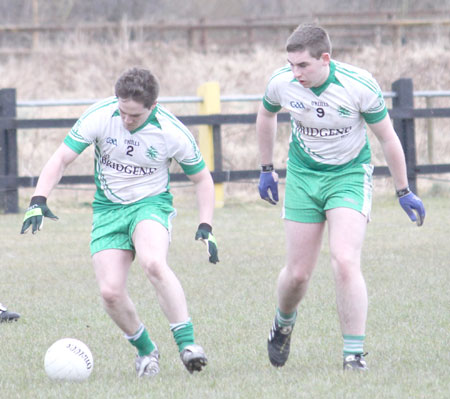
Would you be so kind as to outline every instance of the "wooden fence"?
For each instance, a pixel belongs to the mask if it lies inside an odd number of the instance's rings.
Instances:
[[[32,187],[36,185],[38,176],[18,176],[18,156],[17,129],[68,128],[72,127],[76,120],[68,118],[54,119],[17,119],[16,104],[16,89],[1,89],[0,94],[0,209],[7,213],[15,213],[19,212],[18,203],[18,189],[22,187]],[[416,152],[414,118],[450,118],[450,108],[414,108],[413,97],[413,83],[411,79],[399,79],[392,84],[392,90],[395,94],[392,100],[392,107],[389,112],[404,149],[406,159],[409,185],[413,191],[417,192],[417,175],[422,174],[450,173],[450,164],[436,164],[418,165],[416,161]],[[185,125],[212,125],[214,153],[214,170],[212,174],[215,183],[221,183],[237,181],[243,179],[259,179],[259,170],[223,170],[222,161],[221,126],[228,124],[256,124],[256,114],[215,114],[209,115],[179,116],[179,118]],[[59,184],[94,184],[93,174],[86,176],[64,176]],[[389,169],[385,166],[376,166],[373,175],[389,175]],[[279,123],[286,123],[290,121],[288,113],[279,113],[278,118]],[[171,174],[171,181],[182,181],[187,180],[186,175],[180,174]],[[280,177],[285,177],[286,170],[278,170]]]
[[[0,25],[0,54],[26,54],[39,51],[41,43],[65,40],[72,35],[79,39],[86,37],[91,43],[115,40],[126,45],[132,42],[151,44],[157,42],[180,43],[184,46],[205,51],[212,46],[219,46],[222,51],[237,48],[250,48],[256,44],[282,45],[291,31],[300,23],[307,21],[319,23],[330,32],[335,50],[346,50],[361,46],[387,44],[397,46],[409,41],[447,42],[450,29],[450,10],[436,10],[417,13],[374,12],[336,13],[320,13],[258,18],[247,17],[227,20],[209,20],[204,18],[196,20],[182,19],[171,21],[149,22],[144,19],[139,21],[123,19],[118,21],[40,24],[37,18],[30,24]]]

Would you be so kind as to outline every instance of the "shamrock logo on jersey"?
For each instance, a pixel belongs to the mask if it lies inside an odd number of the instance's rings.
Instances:
[[[147,155],[151,160],[156,159],[158,155],[158,151],[152,146],[149,147],[147,151]]]
[[[346,117],[350,116],[350,111],[347,109],[341,106],[340,106],[338,110],[340,116],[342,117]]]
[[[384,107],[385,104],[383,94],[380,92],[378,92],[378,99],[380,107]]]

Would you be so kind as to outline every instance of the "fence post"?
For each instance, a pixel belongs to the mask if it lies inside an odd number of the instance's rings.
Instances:
[[[407,169],[408,183],[411,190],[417,193],[417,171],[415,136],[414,117],[406,118],[394,119],[394,128],[402,144],[405,155]],[[393,99],[393,108],[398,108],[406,110],[410,110],[414,109],[413,84],[412,79],[407,78],[403,78],[395,81],[392,85],[392,90],[397,94]]]
[[[427,118],[427,141],[428,157],[428,161],[431,165],[434,161],[434,129],[433,118],[429,117],[431,118]],[[432,97],[426,97],[426,108],[428,109],[433,107],[432,101]]]
[[[11,120],[16,118],[16,89],[0,89],[0,172],[2,183],[0,186],[0,209],[7,213],[18,213],[18,191],[17,187],[11,188],[11,180],[18,176],[17,157],[17,144],[16,129],[11,127]],[[5,123],[1,123],[2,119]]]
[[[203,125],[199,127],[199,146],[206,164],[210,171],[221,171],[222,167],[221,163],[220,126]],[[220,94],[220,86],[218,82],[207,82],[198,87],[197,92],[198,96],[202,97],[203,101],[200,105],[199,111],[200,115],[217,114],[221,113]],[[224,206],[224,190],[223,183],[215,183],[215,206],[219,208]]]

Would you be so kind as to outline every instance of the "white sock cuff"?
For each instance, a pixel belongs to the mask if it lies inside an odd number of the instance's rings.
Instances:
[[[144,324],[142,323],[141,323],[136,333],[135,334],[130,336],[126,334],[124,334],[124,337],[128,340],[137,341],[135,340],[139,339],[143,332],[145,328]]]
[[[170,323],[170,327],[171,331],[175,331],[183,327],[191,322],[191,318],[189,317],[186,321],[178,323]]]

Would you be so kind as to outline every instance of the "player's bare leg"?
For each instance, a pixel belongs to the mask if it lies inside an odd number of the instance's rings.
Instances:
[[[191,373],[195,371],[201,371],[203,367],[207,365],[207,358],[202,347],[194,343],[194,335],[193,326],[188,314],[187,305],[183,289],[178,279],[167,263],[167,255],[169,243],[169,235],[167,231],[161,224],[151,220],[144,220],[137,225],[133,237],[134,243],[138,260],[144,269],[150,281],[155,289],[161,307],[168,320],[176,342],[180,352],[180,357],[187,370]]]
[[[318,258],[321,246],[324,223],[301,223],[285,220],[285,226],[287,241],[287,261],[279,276],[277,289],[278,297],[278,308],[269,337],[268,344],[268,352],[271,363],[276,367],[282,367],[288,359],[290,348],[290,340],[296,317],[297,308],[300,302],[306,293],[310,278]]]
[[[126,287],[128,274],[133,258],[132,252],[123,250],[113,249],[108,249],[97,253],[93,255],[94,268],[105,310],[112,319],[121,329],[131,344],[136,347],[138,351],[135,361],[135,365],[136,371],[139,377],[145,376],[151,377],[159,373],[159,353],[157,347],[151,340],[145,327],[139,318],[135,307],[128,294]]]
[[[152,220],[143,220],[136,227],[133,236],[137,259],[156,291],[159,303],[170,324],[171,323],[179,323],[189,318],[186,301],[183,289],[178,279],[167,263],[167,255],[169,243],[169,235],[166,229],[159,223]]]
[[[367,223],[366,217],[354,210],[347,208],[337,208],[327,212],[331,258],[336,287],[336,300],[340,323],[344,341],[344,369],[346,364],[353,364],[352,368],[367,369],[363,356],[363,349],[368,303],[366,285],[362,274],[360,262],[362,249]],[[355,356],[360,356],[357,360]]]
[[[288,220],[285,220],[285,226],[287,245],[287,254],[286,265],[281,271],[278,279],[277,290],[279,308],[284,312],[291,312],[296,310],[301,300],[306,293],[310,278],[317,262],[322,242],[322,236],[324,229],[324,223],[300,223]]]
[[[109,249],[95,253],[93,259],[94,268],[105,310],[113,320],[126,334],[131,335],[136,331],[141,323],[138,317],[135,307],[128,294],[126,286],[128,274],[133,258],[132,252],[115,249]]]

